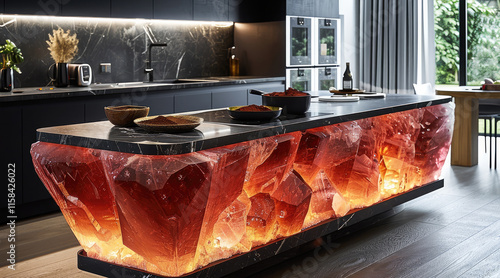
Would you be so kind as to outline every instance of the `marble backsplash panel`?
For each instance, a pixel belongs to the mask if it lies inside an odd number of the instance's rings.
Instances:
[[[87,63],[91,65],[94,75],[94,82],[101,83],[137,81],[147,81],[147,76],[144,71],[148,57],[148,45],[152,42],[169,44],[165,47],[153,47],[152,52],[152,66],[155,80],[228,75],[228,64],[227,49],[234,44],[232,23],[186,22],[159,20],[83,18],[59,17],[42,17],[8,16],[2,15],[0,19],[0,44],[4,44],[6,39],[10,39],[21,49],[25,59],[24,63],[19,64],[22,74],[15,73],[16,87],[34,87],[50,85],[49,68],[54,62],[47,48],[48,34],[59,27],[65,30],[70,30],[71,34],[76,33],[79,40],[79,51],[72,63]],[[111,73],[100,73],[100,63],[111,63]]]

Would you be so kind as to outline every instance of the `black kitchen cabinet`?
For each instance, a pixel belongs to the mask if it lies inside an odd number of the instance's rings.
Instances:
[[[117,95],[106,97],[102,97],[91,99],[85,101],[85,122],[102,121],[107,119],[104,111],[104,107],[108,106],[131,105],[141,105],[150,107],[149,115],[169,114],[174,112],[174,96],[166,92],[139,92],[132,95],[129,94]]]
[[[199,90],[185,90],[184,92],[176,94],[174,97],[174,112],[177,113],[191,111],[200,110],[211,109],[212,106],[211,101],[211,94],[209,90],[205,89],[201,89]]]
[[[62,7],[62,11],[61,15],[66,16],[76,16],[99,17],[111,17],[111,0],[87,0],[85,1],[67,1],[63,2]]]
[[[287,1],[286,13],[287,15],[302,16],[311,16],[311,17],[315,16],[315,12],[316,8],[315,3],[318,0],[295,0],[291,1]]]
[[[265,0],[228,0],[229,16],[230,21],[246,23],[259,22],[281,21],[285,21],[286,9],[286,0],[271,0],[273,1]]]
[[[85,122],[102,121],[107,119],[104,111],[104,107],[109,106],[128,105],[132,103],[130,96],[126,95],[118,95],[111,97],[101,97],[97,98],[89,99],[84,102],[85,116]]]
[[[36,142],[36,129],[43,127],[63,125],[80,123],[84,122],[84,103],[74,100],[68,100],[66,101],[61,101],[39,102],[31,104],[27,104],[23,105],[22,114],[22,141],[23,179],[23,203],[27,203],[52,198],[37,175],[34,169],[30,153],[31,145]]]
[[[136,102],[134,104],[147,106],[150,107],[149,115],[153,115],[168,114],[174,113],[174,96],[166,92],[156,92],[152,93],[150,92],[146,95],[144,95],[144,98],[140,99]]]
[[[85,106],[84,109],[85,113],[84,120],[86,122],[90,122],[107,120],[104,110],[104,107],[109,106],[110,106],[111,101],[107,100],[99,99],[95,99],[97,100],[93,100],[85,102]]]
[[[153,5],[154,9],[153,10],[153,18],[158,19],[163,19],[186,20],[193,20],[193,0],[154,0]]]
[[[135,0],[111,0],[111,17],[124,18],[153,18],[153,0],[143,0],[139,1]]]
[[[203,20],[210,21],[229,21],[229,13],[228,0],[194,0],[193,5],[193,19],[203,21]]]
[[[212,92],[212,108],[220,108],[232,106],[242,106],[247,105],[247,89],[236,86],[232,86],[229,88],[221,89]]]
[[[339,0],[315,0],[315,13],[314,13],[316,17],[335,18],[339,18]]]
[[[50,16],[61,15],[61,6],[60,1],[52,0],[54,1],[30,1],[8,0],[4,0],[4,4],[5,14],[18,14],[41,15],[48,15]]]
[[[237,22],[247,23],[256,22],[284,21],[286,15],[293,16],[315,17],[338,18],[339,16],[339,0],[275,0],[271,1],[267,0],[228,0],[229,12],[229,20]]]
[[[2,148],[0,159],[1,171],[6,175],[2,178],[6,181],[9,178],[13,178],[13,181],[5,182],[0,195],[2,202],[0,202],[0,207],[4,212],[7,205],[7,197],[8,189],[14,189],[16,206],[22,204],[23,200],[22,195],[23,189],[22,148],[21,144],[22,140],[22,111],[20,107],[0,107],[0,124],[3,129],[2,136],[0,136],[0,145]],[[13,184],[13,186],[7,186],[7,184]]]

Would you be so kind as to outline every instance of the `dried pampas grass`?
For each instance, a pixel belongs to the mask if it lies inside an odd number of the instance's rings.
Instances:
[[[57,30],[53,30],[53,35],[49,34],[49,40],[45,42],[50,46],[48,48],[52,57],[56,63],[67,63],[71,61],[77,53],[78,49],[78,44],[79,40],[76,38],[76,34],[70,36],[70,30],[65,31],[59,27]]]

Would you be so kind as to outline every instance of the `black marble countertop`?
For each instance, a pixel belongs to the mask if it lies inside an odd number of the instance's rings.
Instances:
[[[174,83],[170,80],[147,82],[146,81],[114,83],[93,84],[87,87],[67,87],[63,88],[49,87],[37,87],[17,88],[10,92],[0,92],[0,103],[19,101],[38,100],[82,96],[105,95],[116,94],[160,91],[181,89],[200,88],[229,85],[247,84],[278,81],[284,81],[286,77],[239,76],[235,77],[231,76],[225,77],[211,77],[195,78],[179,79],[186,81],[185,83]]]
[[[54,127],[41,128],[37,130],[37,137],[39,141],[113,151],[149,155],[168,155],[188,153],[265,137],[350,121],[439,104],[448,103],[453,98],[446,96],[400,95],[389,95],[382,99],[368,99],[355,102],[326,102],[312,101],[310,109],[304,116],[282,116],[275,120],[264,122],[244,122],[231,119],[226,109],[219,109],[182,113],[202,117],[205,122],[193,130],[188,132],[175,134],[163,133],[149,133],[139,127],[115,127],[108,121],[104,121]]]

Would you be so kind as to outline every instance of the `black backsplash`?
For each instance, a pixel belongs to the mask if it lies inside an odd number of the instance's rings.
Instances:
[[[49,68],[54,62],[47,48],[48,34],[59,27],[65,30],[71,30],[71,34],[76,33],[79,40],[79,48],[77,56],[73,59],[72,63],[87,63],[91,65],[94,75],[94,82],[101,83],[139,81],[144,81],[148,79],[144,71],[148,55],[147,50],[148,45],[153,41],[160,43],[166,42],[168,47],[155,47],[152,51],[152,64],[155,80],[228,75],[228,68],[227,49],[233,45],[233,26],[221,25],[224,23],[209,23],[150,20],[50,17],[0,16],[0,44],[4,44],[6,39],[13,41],[21,50],[25,58],[24,62],[18,65],[23,74],[15,74],[15,87],[32,87],[45,86],[50,83]],[[99,63],[111,63],[111,73],[101,73],[99,69]]]

